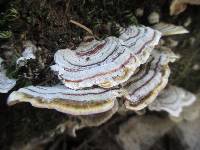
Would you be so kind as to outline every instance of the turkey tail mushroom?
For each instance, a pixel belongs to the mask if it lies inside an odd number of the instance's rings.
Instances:
[[[109,89],[95,88],[84,90],[75,90],[67,88],[66,87],[61,85],[58,85],[53,87],[31,86],[19,89],[18,91],[15,91],[11,93],[7,101],[8,105],[12,105],[19,102],[28,102],[32,104],[34,106],[40,108],[56,109],[57,111],[69,114],[76,115],[88,115],[100,113],[110,110],[114,105],[116,97],[120,96],[120,92],[119,89]]]
[[[151,104],[150,104],[148,108],[151,110],[158,111],[163,111],[161,110],[168,112],[171,116],[175,117],[179,117],[180,113],[181,114],[183,107],[188,106],[192,104],[193,104],[196,99],[196,96],[193,94],[179,87],[174,86],[170,85],[172,86],[169,86],[160,93],[160,94],[155,101]]]
[[[85,42],[80,45],[75,51],[68,49],[58,50],[55,55],[54,59],[56,64],[50,67],[53,71],[57,72],[58,76],[67,87],[75,89],[79,89],[92,86],[97,85],[104,88],[110,88],[118,85],[128,80],[132,76],[135,71],[141,64],[145,63],[155,45],[157,45],[161,36],[161,33],[157,31],[147,27],[140,27],[132,26],[128,28],[123,30],[122,30],[119,38],[109,37],[104,40],[100,41],[94,40],[89,42]]]
[[[154,50],[151,55],[147,62],[147,63],[140,67],[140,68],[130,79],[129,81],[124,84],[124,88],[127,92],[127,94],[125,97],[125,105],[127,109],[138,111],[144,108],[154,101],[157,96],[161,90],[163,90],[166,85],[167,85],[169,76],[170,74],[170,70],[168,64],[170,62],[171,62],[175,61],[176,57],[176,56],[173,52],[169,51],[164,51]]]

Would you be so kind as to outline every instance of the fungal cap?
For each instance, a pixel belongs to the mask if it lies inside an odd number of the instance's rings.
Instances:
[[[160,23],[159,23],[153,26],[153,28],[161,32],[163,36],[167,36],[181,34],[185,34],[190,32],[185,28],[183,26],[179,26],[172,24],[170,24],[162,22]]]
[[[175,59],[175,54],[171,51],[162,51],[154,50],[151,56],[148,60],[146,64],[141,67],[130,79],[129,81],[124,84],[124,89],[129,93],[125,95],[125,100],[126,98],[125,104],[126,108],[137,111],[138,110],[140,110],[144,108],[154,101],[157,96],[161,90],[163,90],[166,85],[167,85],[170,72],[168,65],[169,62],[173,62]]]
[[[76,51],[73,51],[68,49],[62,50],[58,50],[55,55],[54,59],[56,63],[55,65],[51,66],[52,70],[58,73],[58,76],[65,85],[67,87],[74,89],[81,89],[86,87],[90,87],[94,85],[97,85],[104,88],[110,88],[124,82],[128,80],[135,70],[140,64],[138,59],[133,55],[129,51],[126,47],[120,45],[121,43],[119,39],[112,37],[110,37],[101,42],[97,41],[90,42],[86,44],[82,44],[78,47]]]
[[[161,36],[160,32],[155,30],[148,27],[144,27],[130,26],[129,28],[121,30],[121,34],[119,38],[109,37],[104,40],[100,41],[95,40],[87,42],[83,42],[75,51],[69,50],[71,49],[59,50],[57,51],[54,58],[56,64],[50,67],[53,71],[57,72],[58,76],[67,87],[75,89],[79,89],[92,86],[97,85],[104,88],[110,88],[118,85],[128,80],[133,74],[136,69],[142,64],[146,62],[152,50],[158,43]]]
[[[152,110],[157,111],[161,111],[163,110],[167,112],[172,116],[175,117],[179,117],[182,111],[183,107],[188,106],[193,104],[196,99],[196,96],[190,92],[183,89],[179,87],[173,86],[171,85],[162,91],[155,101],[150,105],[149,104],[149,109]]]
[[[57,111],[69,114],[76,115],[86,115],[95,114],[107,111],[111,109],[114,105],[115,98],[120,95],[120,93],[118,89],[108,90],[100,89],[100,88],[88,90],[80,90],[76,91],[71,89],[66,88],[63,86],[47,87],[35,86],[37,87],[31,86],[28,87],[19,89],[18,91],[15,91],[11,93],[7,101],[8,105],[12,105],[19,102],[28,102],[32,104],[34,106],[40,108],[56,109]]]

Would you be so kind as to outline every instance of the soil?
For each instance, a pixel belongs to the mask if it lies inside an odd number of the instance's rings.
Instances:
[[[71,117],[53,110],[35,108],[28,104],[20,104],[10,107],[6,106],[6,99],[10,92],[26,85],[45,85],[54,84],[58,82],[55,76],[50,70],[49,66],[53,63],[53,56],[57,49],[68,48],[74,49],[80,42],[84,40],[84,37],[90,35],[87,31],[74,24],[70,23],[70,19],[76,21],[90,29],[94,34],[97,39],[102,39],[111,35],[118,36],[119,30],[119,25],[125,27],[131,24],[141,24],[150,26],[147,18],[150,13],[154,11],[159,13],[161,21],[182,25],[190,18],[192,23],[186,27],[190,32],[189,34],[171,37],[171,39],[178,41],[178,45],[172,50],[181,56],[180,60],[170,66],[172,70],[172,74],[170,79],[170,83],[183,87],[188,90],[196,93],[200,92],[200,18],[199,20],[200,11],[199,6],[190,6],[181,14],[177,16],[169,16],[169,8],[170,0],[148,0],[150,1],[141,0],[63,0],[0,0],[0,34],[7,30],[7,34],[2,38],[0,38],[0,57],[4,58],[8,76],[18,79],[17,86],[7,94],[0,94],[0,149],[5,150],[19,147],[28,143],[32,138],[44,136],[50,131],[55,129],[57,125],[65,121]],[[49,141],[42,145],[42,149],[54,150],[59,149],[99,149],[110,149],[121,150],[123,149],[119,142],[114,138],[118,131],[120,124],[125,122],[131,117],[135,115],[131,113],[124,116],[116,115],[109,121],[105,124],[99,127],[93,128],[86,128],[78,132],[76,138],[63,134],[55,136],[54,140]],[[15,63],[22,51],[22,43],[28,39],[41,48],[37,55],[41,56],[43,61],[42,63],[37,60],[30,61],[27,65],[21,68],[17,67]],[[135,12],[137,8],[144,8],[144,15],[141,17],[136,17]],[[173,142],[175,137],[166,139]],[[162,138],[162,146],[166,144]]]

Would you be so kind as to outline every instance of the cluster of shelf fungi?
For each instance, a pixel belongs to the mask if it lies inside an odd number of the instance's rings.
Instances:
[[[167,85],[170,74],[170,70],[169,63],[175,62],[178,57],[169,48],[162,46],[159,42],[161,36],[167,36],[177,34],[189,33],[182,27],[164,23],[156,24],[153,28],[142,26],[131,26],[127,28],[121,28],[119,37],[108,37],[103,40],[90,39],[81,43],[75,50],[67,49],[62,49],[57,51],[54,56],[55,64],[51,66],[51,70],[55,73],[60,81],[59,85],[49,86],[30,86],[24,87],[12,92],[9,96],[7,102],[9,106],[21,102],[30,102],[34,107],[43,108],[54,109],[60,112],[72,115],[85,116],[93,116],[101,114],[105,114],[103,121],[98,125],[110,119],[118,110],[123,111],[131,110],[132,111],[139,111],[144,109],[148,109],[154,111],[167,111],[171,116],[178,117],[181,112],[183,107],[191,105],[196,99],[195,95],[181,88],[171,85]],[[6,93],[13,88],[16,82],[14,79],[9,79],[5,74],[5,70],[1,65],[0,80],[0,93]],[[27,52],[23,59],[33,59],[32,49],[30,45],[25,50]]]

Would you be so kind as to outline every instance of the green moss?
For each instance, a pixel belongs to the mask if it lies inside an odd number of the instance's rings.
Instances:
[[[10,31],[0,31],[0,39],[7,39],[11,38],[12,34],[12,32]]]
[[[14,8],[9,8],[5,14],[4,16],[4,20],[9,21],[7,22],[15,21],[19,16],[19,15],[18,11]]]
[[[5,67],[6,71],[6,75],[10,78],[16,78],[17,80],[18,76],[18,68],[16,66],[16,62],[19,57],[16,53],[16,55],[14,54],[11,59],[11,61],[9,65],[6,65],[6,69]]]

